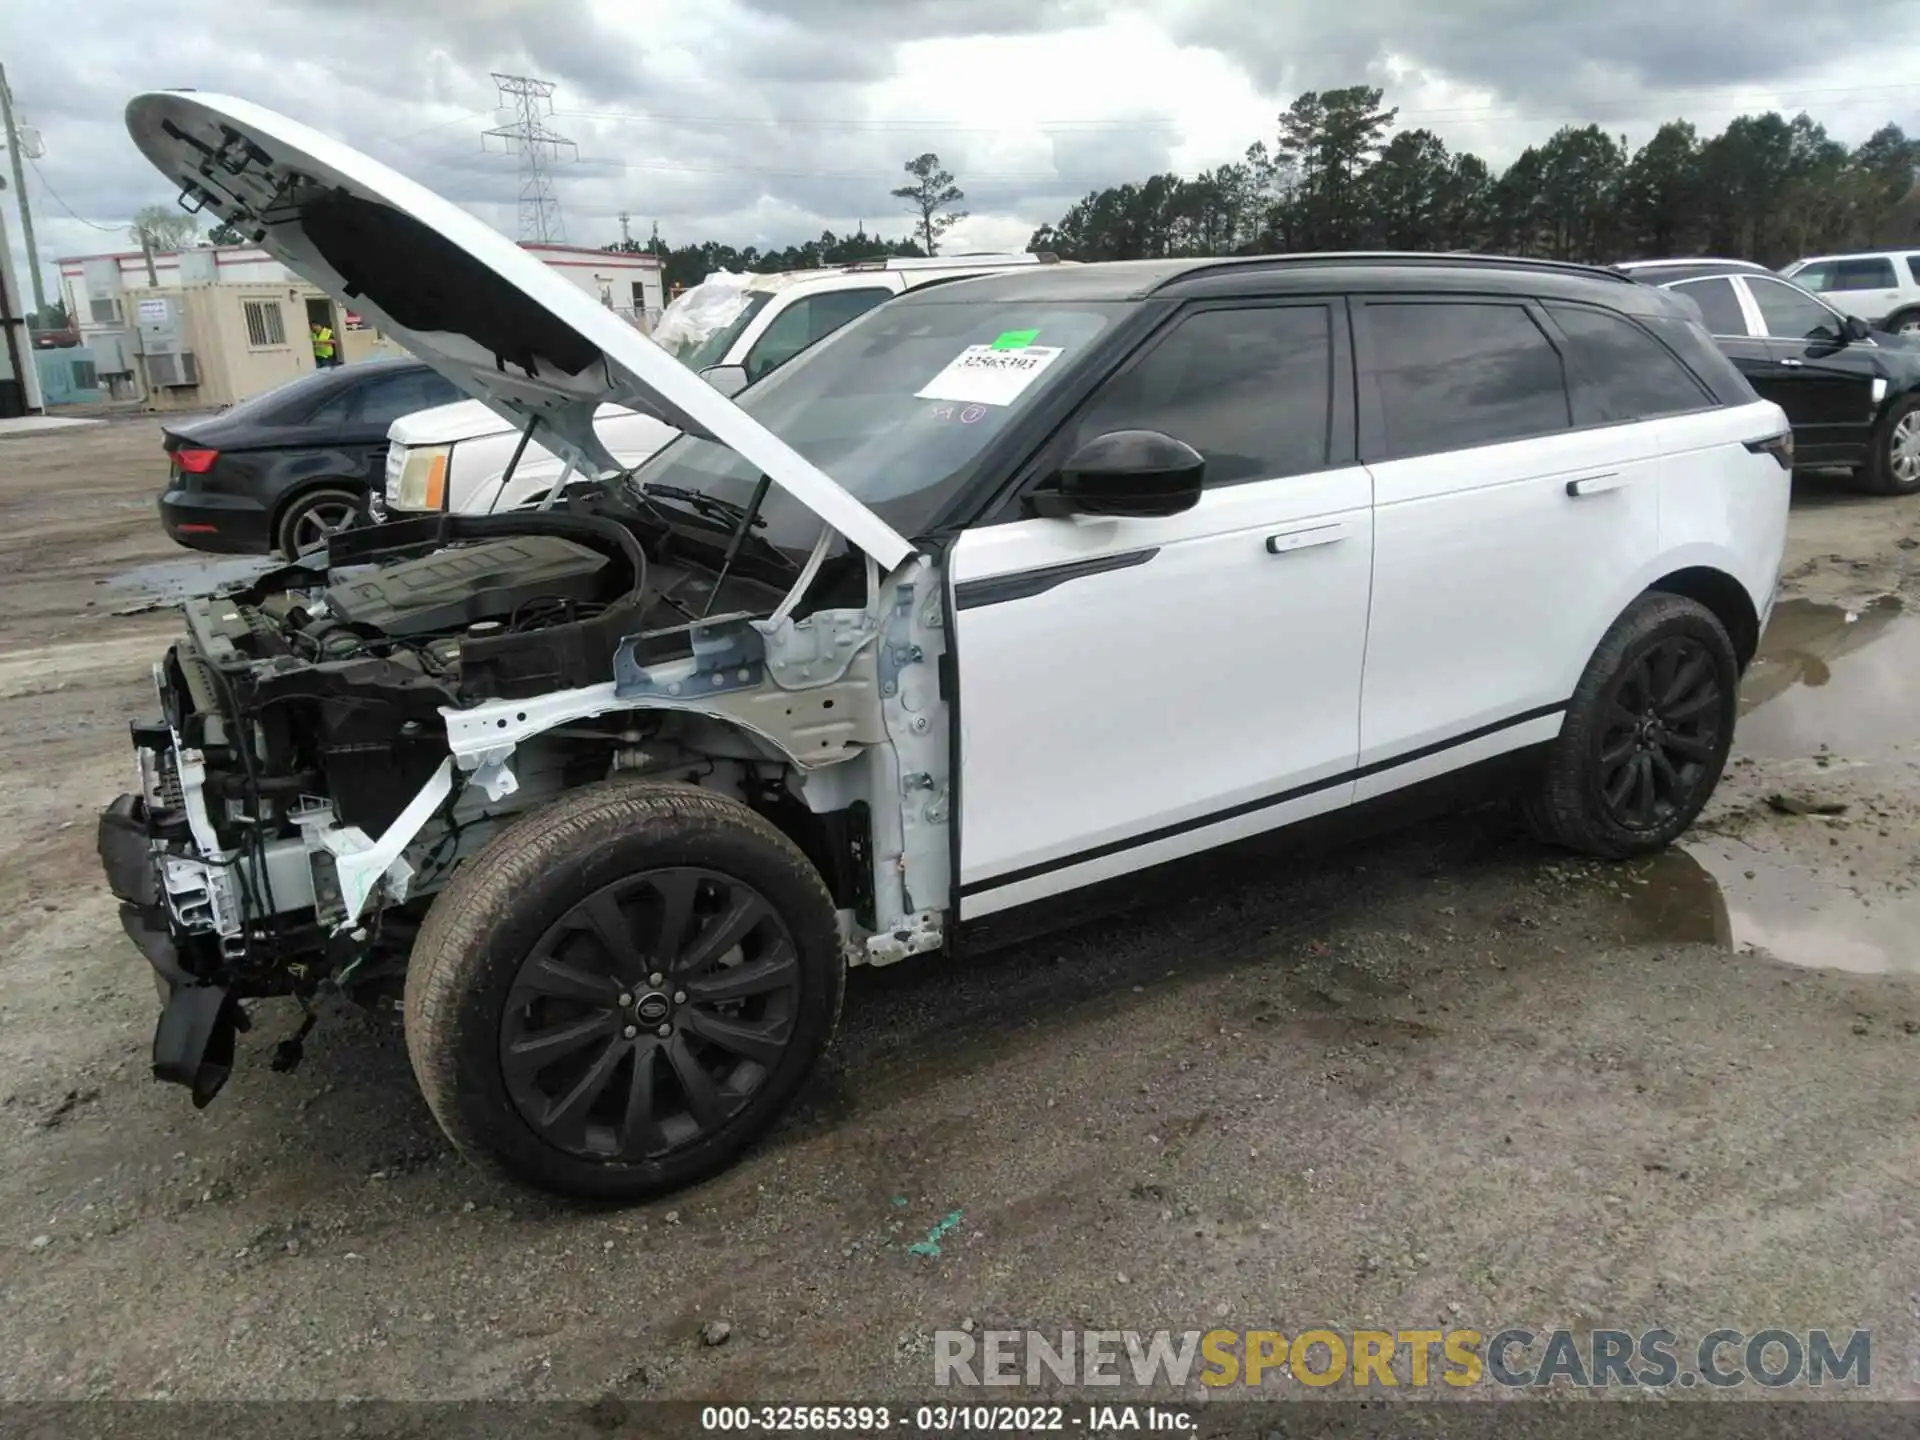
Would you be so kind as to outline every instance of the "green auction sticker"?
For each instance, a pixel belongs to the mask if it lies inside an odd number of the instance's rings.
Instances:
[[[1033,343],[1039,333],[1038,329],[1028,329],[1002,332],[992,343],[991,348],[995,350],[1004,350],[1025,348]]]

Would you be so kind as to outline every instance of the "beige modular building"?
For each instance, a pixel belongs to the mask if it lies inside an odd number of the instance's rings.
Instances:
[[[311,327],[322,325],[332,332],[341,364],[404,353],[400,346],[254,246],[208,246],[149,258],[138,252],[66,258],[59,262],[67,310],[94,357],[99,383],[113,399],[141,401],[154,411],[218,410],[316,369]],[[659,257],[551,245],[527,245],[529,253],[645,331],[662,308]]]

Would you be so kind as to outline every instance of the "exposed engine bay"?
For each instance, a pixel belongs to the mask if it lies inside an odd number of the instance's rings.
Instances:
[[[161,717],[133,729],[141,784],[102,817],[100,848],[128,930],[159,974],[165,1006],[155,1042],[155,1073],[191,1086],[203,1105],[226,1079],[246,997],[292,994],[306,1006],[328,992],[380,1003],[396,995],[409,945],[434,893],[511,818],[565,791],[616,776],[644,775],[722,790],[771,819],[813,860],[839,909],[850,962],[883,962],[939,946],[948,887],[946,722],[934,730],[942,596],[931,564],[915,560],[887,580],[857,551],[828,558],[830,531],[804,562],[731,546],[721,526],[677,523],[603,499],[548,511],[486,517],[437,516],[349,532],[240,590],[184,603],[185,633],[154,669]],[[298,1061],[298,1036],[280,1058]]]

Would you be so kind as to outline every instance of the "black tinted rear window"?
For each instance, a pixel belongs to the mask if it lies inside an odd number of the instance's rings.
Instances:
[[[1733,283],[1724,277],[1681,283],[1672,287],[1674,292],[1692,301],[1699,308],[1708,331],[1715,336],[1744,337],[1750,332]]]
[[[1566,337],[1572,360],[1595,392],[1609,420],[1638,420],[1710,407],[1713,399],[1661,343],[1629,319],[1603,311],[1574,305],[1548,304],[1545,308]]]
[[[1371,365],[1381,402],[1385,447],[1380,459],[1400,458],[1522,439],[1571,428],[1571,413],[1562,359],[1522,305],[1487,302],[1370,303],[1365,309],[1372,347]]]

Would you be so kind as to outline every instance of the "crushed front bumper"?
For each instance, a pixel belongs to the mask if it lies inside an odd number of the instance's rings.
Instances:
[[[156,846],[167,839],[165,822],[154,817],[143,795],[121,794],[101,812],[98,823],[98,852],[110,890],[120,902],[120,918],[126,934],[152,967],[160,991],[161,1011],[153,1040],[152,1067],[155,1078],[189,1087],[196,1107],[208,1105],[231,1074],[237,1033],[246,1027],[246,1017],[228,987],[197,978],[185,965],[161,887]]]

